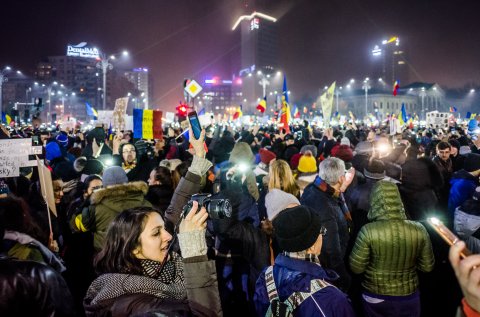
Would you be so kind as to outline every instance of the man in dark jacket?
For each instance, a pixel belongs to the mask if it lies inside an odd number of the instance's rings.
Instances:
[[[351,278],[347,271],[346,266],[344,261],[350,236],[349,227],[347,220],[351,222],[351,217],[342,194],[351,182],[355,171],[345,173],[345,165],[343,161],[337,158],[329,158],[321,162],[319,169],[319,174],[313,183],[306,187],[301,198],[301,204],[312,208],[320,217],[322,223],[328,231],[322,247],[322,256],[320,260],[325,267],[334,270],[339,274],[340,278],[337,285],[344,290],[348,290]]]
[[[446,205],[448,200],[448,194],[450,191],[450,180],[453,171],[452,162],[450,158],[451,150],[450,144],[446,142],[439,142],[436,146],[436,155],[433,159],[433,161],[439,170],[443,178],[444,182],[444,186],[440,189],[439,196],[442,205]]]

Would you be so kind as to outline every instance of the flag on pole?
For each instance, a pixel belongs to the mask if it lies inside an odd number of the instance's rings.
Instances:
[[[162,121],[162,111],[155,110],[133,109],[133,126],[134,138],[143,139],[159,139],[163,138]]]
[[[11,125],[10,124],[12,121],[11,117],[7,114],[4,112],[2,112],[2,122],[6,123],[7,125]]]
[[[403,102],[402,105],[401,111],[398,116],[398,119],[401,126],[405,125],[407,123],[408,119],[406,111],[405,105]]]
[[[329,121],[330,123],[332,113],[333,105],[333,100],[335,89],[336,82],[333,82],[330,86],[325,93],[320,96],[320,102],[322,107],[323,117],[324,126],[329,126]]]
[[[85,103],[86,105],[86,111],[88,116],[91,116],[95,119],[93,120],[97,120],[98,116],[98,114],[96,110],[87,102]]]
[[[256,108],[256,109],[260,111],[258,112],[264,113],[266,111],[267,105],[267,98],[265,95],[264,97],[259,103]]]
[[[297,106],[295,104],[294,113],[293,117],[298,119],[299,117],[300,119],[300,112]]]
[[[242,107],[242,105],[240,105],[237,109],[233,116],[233,120],[235,120],[243,116]]]
[[[399,82],[398,80],[396,81],[395,82],[393,86],[393,96],[397,96],[398,91],[399,87]]]
[[[449,111],[452,113],[453,113],[457,112],[457,108],[455,107],[449,107]]]
[[[288,97],[288,92],[287,87],[286,76],[284,76],[283,88],[282,97],[282,105],[280,119],[280,123],[283,123],[283,128],[285,129],[286,133],[290,133],[290,129],[289,124],[291,120],[291,114]]]

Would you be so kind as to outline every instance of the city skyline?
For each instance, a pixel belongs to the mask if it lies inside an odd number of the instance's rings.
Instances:
[[[241,14],[254,11],[254,3],[245,8],[245,1],[206,0],[201,3],[183,0],[170,3],[144,0],[135,2],[103,0],[101,8],[96,2],[88,0],[80,3],[64,3],[60,1],[12,1],[2,6],[9,12],[0,22],[5,46],[0,53],[0,66],[10,65],[30,75],[38,62],[44,57],[65,54],[67,44],[76,44],[83,41],[95,44],[108,54],[127,49],[131,52],[131,67],[149,67],[155,84],[152,105],[172,110],[183,96],[181,85],[184,77],[199,78],[206,75],[231,76],[230,57],[239,47],[231,28],[235,20]],[[459,1],[455,4],[449,1],[406,1],[394,5],[381,1],[334,1],[319,4],[312,0],[294,1],[263,1],[262,10],[278,18],[279,38],[279,65],[288,77],[289,89],[294,93],[293,100],[308,96],[316,99],[318,89],[334,81],[346,80],[351,77],[362,78],[370,75],[372,62],[370,53],[375,44],[392,35],[398,35],[409,51],[410,81],[436,82],[445,87],[460,87],[480,82],[480,44],[475,39],[478,22],[475,18],[474,1]],[[25,43],[26,38],[29,44],[27,51]]]

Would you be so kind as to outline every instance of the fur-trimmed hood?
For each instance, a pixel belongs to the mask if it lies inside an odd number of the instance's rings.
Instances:
[[[91,197],[91,204],[98,204],[107,197],[111,199],[114,198],[121,200],[127,197],[134,196],[141,194],[141,196],[145,196],[148,192],[148,186],[145,182],[141,181],[133,182],[124,184],[111,186],[107,188],[104,188],[93,193]]]

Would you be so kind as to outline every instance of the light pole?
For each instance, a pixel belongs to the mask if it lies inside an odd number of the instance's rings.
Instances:
[[[0,114],[3,113],[3,98],[2,93],[3,87],[3,83],[7,81],[8,80],[6,76],[11,70],[12,69],[8,66],[7,66],[2,70],[0,72]],[[2,118],[0,118],[0,122],[2,122]],[[4,117],[2,116],[0,116],[0,117]]]
[[[420,94],[421,100],[421,105],[422,117],[425,121],[425,114],[424,103],[424,99],[426,95],[425,89],[426,88],[422,87],[419,96]]]
[[[119,53],[108,56],[104,53],[100,53],[100,60],[96,65],[96,67],[102,70],[103,80],[102,97],[103,95],[102,102],[102,110],[106,110],[106,91],[107,71],[113,69],[113,65],[109,62],[116,59],[116,55],[120,55]],[[128,56],[128,51],[124,51],[120,54],[123,56]]]
[[[335,89],[336,101],[336,112],[338,112],[339,108],[339,100],[340,90],[344,89],[343,88],[341,85],[340,87]]]
[[[362,87],[364,89],[365,93],[365,116],[369,115],[368,114],[368,90],[372,87],[369,84],[369,79],[368,77],[364,80],[363,84],[364,83]]]

